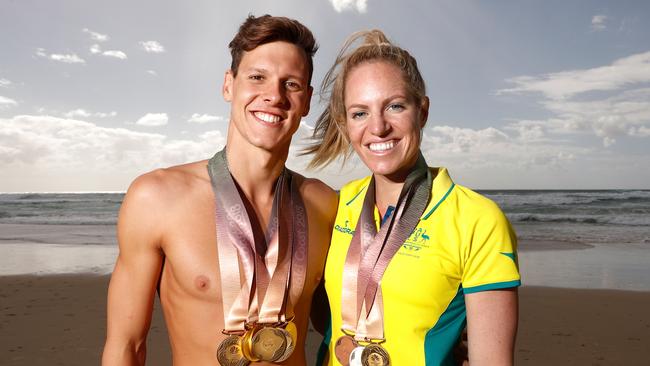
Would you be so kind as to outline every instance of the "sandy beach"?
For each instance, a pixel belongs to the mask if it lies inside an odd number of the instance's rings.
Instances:
[[[543,287],[521,287],[520,292],[520,324],[516,350],[516,365],[645,365],[650,358],[650,292],[606,290],[579,290]],[[38,276],[0,276],[0,364],[8,366],[29,365],[94,365],[99,363],[105,331],[105,295],[109,277],[93,275],[66,275]],[[148,365],[170,365],[170,352],[163,320],[157,303],[148,343]],[[307,348],[312,359],[319,341],[318,336],[314,333]]]

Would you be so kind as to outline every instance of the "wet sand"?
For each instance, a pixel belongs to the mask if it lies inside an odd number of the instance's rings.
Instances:
[[[539,287],[521,287],[520,292],[520,326],[515,354],[517,365],[646,365],[650,356],[650,292],[606,290],[581,290]],[[105,332],[105,297],[109,276],[87,275],[64,275],[38,276],[0,276],[0,365],[95,365],[99,363]],[[171,365],[169,346],[160,310],[157,303],[148,342],[148,365]],[[319,340],[315,334],[309,339],[308,352],[313,360]]]

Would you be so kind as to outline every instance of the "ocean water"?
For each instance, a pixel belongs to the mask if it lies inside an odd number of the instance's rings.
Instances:
[[[650,243],[650,190],[601,190],[595,191],[519,190],[486,190],[480,192],[496,202],[507,215],[521,239],[568,241],[577,241],[589,243]],[[26,193],[24,194],[0,194],[0,224],[69,225],[114,225],[117,221],[118,210],[124,195],[123,193]]]
[[[25,224],[48,225],[58,224],[69,225],[114,225],[117,221],[117,214],[124,195],[123,193],[6,193],[0,195],[0,223],[15,224]]]
[[[584,288],[608,288],[650,291],[650,196],[650,190],[591,190],[587,191],[527,190],[486,190],[480,192],[498,203],[515,228],[522,248],[519,254],[523,283],[529,285],[554,286]],[[13,193],[0,195],[0,275],[32,273],[42,274],[59,273],[110,273],[117,255],[115,227],[123,193]],[[554,243],[550,249],[543,243]]]
[[[650,243],[650,190],[591,190],[587,191],[571,190],[488,190],[480,192],[498,204],[506,214],[513,225],[518,235],[522,239],[569,241],[577,241],[593,244]]]

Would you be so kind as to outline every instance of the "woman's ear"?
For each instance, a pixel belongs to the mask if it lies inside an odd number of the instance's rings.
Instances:
[[[429,108],[429,99],[427,96],[423,96],[421,104],[420,107],[420,111],[419,115],[420,119],[420,128],[423,129],[426,124],[428,118]]]

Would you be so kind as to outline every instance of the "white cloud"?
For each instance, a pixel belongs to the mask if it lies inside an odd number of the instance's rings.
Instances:
[[[4,78],[0,78],[0,87],[8,87],[13,83],[9,80]]]
[[[85,64],[86,62],[84,59],[80,58],[77,54],[73,53],[71,54],[50,54],[49,56],[45,55],[45,57],[49,58],[51,60],[64,63],[73,64]],[[38,54],[39,56],[43,56],[42,54]]]
[[[552,99],[566,99],[578,94],[593,91],[610,91],[634,84],[650,82],[650,52],[637,54],[617,60],[610,65],[583,70],[575,70],[552,73],[541,76],[522,76],[506,80],[516,86],[512,88],[499,90],[496,94],[535,92],[540,92],[546,97]]]
[[[158,76],[158,73],[156,71],[152,70],[147,70],[146,72],[151,75],[154,76]]]
[[[127,55],[122,51],[116,50],[110,50],[102,52],[102,55],[109,57],[111,57],[123,60],[127,59]]]
[[[3,167],[3,172],[11,173],[15,185],[11,186],[11,180],[0,180],[0,191],[33,189],[38,190],[52,190],[54,184],[60,182],[61,190],[91,190],[98,186],[112,190],[123,190],[136,175],[152,169],[208,158],[225,145],[225,137],[218,131],[210,131],[199,136],[186,139],[173,139],[161,134],[138,132],[123,128],[104,128],[88,122],[47,116],[29,116],[24,115],[6,119],[0,118],[0,163]],[[114,180],[113,186],[104,186],[106,180]],[[82,179],[93,180],[91,185]]]
[[[74,53],[68,54],[50,54],[46,53],[45,49],[41,48],[37,48],[36,53],[37,56],[59,62],[71,64],[85,64],[86,61],[78,56],[78,55]]]
[[[510,124],[508,128],[519,132],[521,136],[526,135],[530,138],[541,138],[546,132],[561,134],[590,133],[602,139],[603,146],[608,147],[614,144],[620,136],[646,137],[641,131],[650,126],[650,60],[650,51],[617,60],[610,65],[583,70],[576,70],[553,73],[542,76],[523,76],[508,80],[517,85],[513,88],[500,90],[496,94],[515,93],[541,93],[544,98],[538,101],[553,116],[543,121],[537,121],[533,124],[522,121]]]
[[[212,122],[223,121],[225,120],[225,118],[221,116],[215,116],[206,114],[202,114],[194,113],[196,114],[192,114],[192,115],[188,121],[188,122],[192,123],[203,124]]]
[[[0,96],[0,109],[3,109],[15,106],[19,104],[14,100],[6,97]]]
[[[607,16],[605,15],[595,15],[592,17],[591,24],[591,29],[594,31],[600,31],[605,30],[607,26],[606,27]]]
[[[98,42],[104,42],[108,40],[109,40],[109,36],[107,35],[92,31],[87,28],[84,28],[82,31],[90,35],[91,39]]]
[[[66,118],[70,118],[80,117],[85,118],[91,116],[91,114],[83,109],[76,109],[65,113]]]
[[[146,52],[151,53],[161,53],[165,52],[165,49],[163,45],[156,41],[141,41],[140,44],[141,46]]]
[[[68,118],[79,118],[98,117],[98,118],[115,117],[117,114],[117,112],[113,111],[109,113],[99,112],[92,113],[87,111],[83,109],[76,109],[65,113],[64,116]]]
[[[577,162],[598,155],[593,150],[573,146],[569,143],[565,143],[541,139],[541,133],[534,132],[530,135],[525,133],[518,136],[511,136],[501,130],[491,127],[478,130],[441,125],[428,128],[426,127],[421,147],[423,154],[430,165],[439,165],[453,167],[452,171],[462,172],[462,176],[473,177],[464,184],[482,184],[482,187],[497,187],[512,186],[506,177],[527,174],[542,175],[566,171]],[[520,125],[535,130],[535,123],[525,123]],[[516,181],[526,180],[528,178],[521,178]],[[539,186],[533,182],[531,186]]]
[[[349,9],[353,9],[361,13],[365,13],[367,10],[367,0],[330,0],[330,1],[334,8],[336,12],[341,12]]]
[[[125,52],[118,50],[110,50],[102,51],[102,50],[99,44],[94,44],[90,47],[89,51],[90,49],[91,54],[100,54],[107,57],[117,58],[118,59],[125,60],[128,58]]]
[[[139,119],[136,123],[137,125],[150,126],[160,126],[168,124],[168,115],[165,113],[148,113]]]

